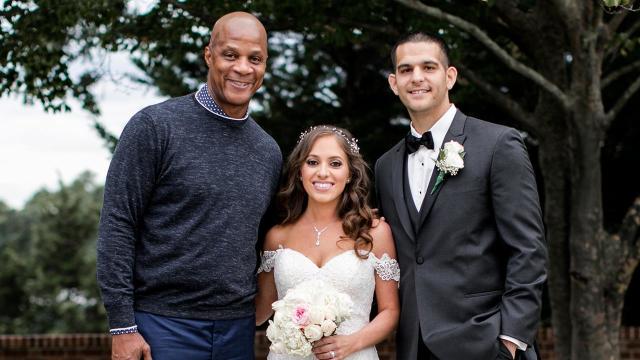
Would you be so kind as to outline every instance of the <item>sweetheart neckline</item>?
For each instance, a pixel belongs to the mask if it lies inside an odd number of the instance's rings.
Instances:
[[[347,250],[340,253],[332,257],[321,266],[318,266],[312,259],[305,255],[301,252],[291,248],[282,248],[282,250],[288,250],[298,254],[301,256],[313,265],[319,270],[323,269],[330,263],[335,259],[339,257],[348,253],[352,253],[356,254],[354,249]]]

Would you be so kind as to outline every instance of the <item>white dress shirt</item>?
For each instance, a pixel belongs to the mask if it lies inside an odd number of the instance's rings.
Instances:
[[[417,210],[420,210],[426,193],[432,190],[427,188],[434,169],[440,147],[441,147],[445,136],[448,131],[456,112],[456,108],[452,103],[450,107],[444,114],[430,129],[434,143],[434,149],[429,149],[421,145],[417,151],[408,155],[407,167],[407,171],[409,183],[413,200]],[[423,136],[410,124],[410,130],[412,135],[418,137]]]
[[[434,143],[434,149],[429,149],[421,145],[417,151],[408,155],[407,167],[409,184],[413,200],[417,210],[420,211],[426,193],[432,190],[427,188],[435,166],[439,150],[443,143],[445,136],[449,129],[452,123],[457,110],[452,103],[450,107],[443,115],[430,129]],[[526,351],[527,344],[515,338],[500,334],[499,338],[512,342],[522,351]],[[411,134],[416,137],[420,137],[423,135],[415,129],[411,122],[410,127]]]

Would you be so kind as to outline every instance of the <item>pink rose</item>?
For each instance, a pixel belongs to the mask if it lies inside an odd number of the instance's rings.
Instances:
[[[302,327],[306,326],[310,323],[309,318],[309,308],[307,304],[300,304],[295,307],[292,315],[292,319],[293,323],[297,325]]]

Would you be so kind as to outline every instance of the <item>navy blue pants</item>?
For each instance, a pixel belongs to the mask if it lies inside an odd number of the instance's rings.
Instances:
[[[199,360],[254,360],[255,315],[243,318],[228,320],[199,320],[168,317],[136,311],[135,317],[138,330],[150,347],[153,360],[184,360],[188,359]]]

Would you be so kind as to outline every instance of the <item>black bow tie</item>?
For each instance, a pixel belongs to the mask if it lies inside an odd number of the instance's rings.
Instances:
[[[432,135],[430,131],[427,131],[419,138],[412,135],[410,131],[405,138],[406,147],[409,154],[416,152],[419,148],[421,144],[422,145],[429,149],[434,149],[434,143]]]

